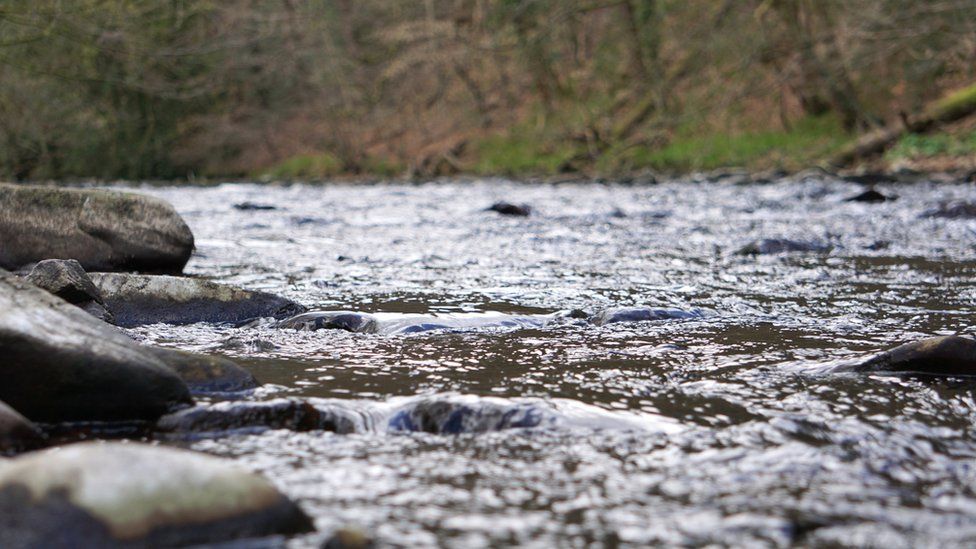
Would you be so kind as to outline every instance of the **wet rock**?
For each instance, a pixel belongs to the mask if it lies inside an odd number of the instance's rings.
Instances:
[[[45,259],[75,259],[87,271],[107,271],[134,270],[145,272],[180,273],[193,251],[193,235],[183,220],[168,203],[153,197],[103,190],[66,189],[50,187],[0,184],[0,268],[15,270]]]
[[[434,395],[426,397],[409,397],[405,399],[395,399],[386,405],[393,407],[387,411],[386,430],[390,432],[422,432],[444,435],[479,433],[525,428],[548,428],[636,430],[662,432],[679,430],[681,426],[673,420],[651,414],[631,415],[617,411],[611,412],[598,407],[564,399],[552,399],[545,401],[537,399],[509,399],[468,395]]]
[[[225,402],[183,410],[160,418],[156,427],[161,432],[182,434],[205,433],[211,434],[218,433],[260,432],[271,429],[287,429],[295,431],[327,431],[345,434],[356,432],[357,426],[353,412],[323,403],[316,405],[310,401],[293,399],[276,399],[263,402]]]
[[[379,327],[375,317],[364,313],[341,311],[320,311],[300,314],[284,320],[278,323],[278,328],[312,331],[324,329],[336,329],[359,333],[375,333]]]
[[[976,340],[959,336],[946,336],[930,338],[904,344],[871,357],[861,362],[840,367],[833,371],[848,371],[860,373],[896,373],[941,376],[976,376]]]
[[[612,308],[601,311],[591,317],[590,322],[599,326],[618,323],[665,320],[675,320],[695,318],[699,318],[703,315],[698,311],[686,311],[678,309],[668,308],[636,307],[625,307],[623,308]]]
[[[943,204],[933,209],[927,210],[919,216],[923,218],[963,219],[972,219],[976,218],[976,204],[965,202],[952,202]]]
[[[105,307],[100,293],[88,275],[77,261],[72,259],[68,260],[51,259],[38,262],[25,278],[34,285],[70,303],[79,307],[100,320],[112,323],[114,318]]]
[[[361,530],[354,528],[344,527],[336,530],[322,546],[322,549],[372,549],[376,547],[376,543],[368,534]]]
[[[527,428],[538,427],[550,418],[546,411],[531,403],[518,403],[485,398],[477,399],[438,399],[430,398],[414,402],[394,414],[387,423],[389,431],[423,432],[435,434],[449,434],[478,433],[517,428]]]
[[[830,251],[833,247],[828,244],[812,241],[798,241],[786,239],[761,239],[748,244],[741,248],[735,253],[738,255],[767,255],[796,252],[808,252],[825,253]]]
[[[43,436],[39,429],[19,413],[0,400],[0,454],[9,454],[37,448],[43,446]]]
[[[174,349],[146,347],[146,349],[181,377],[192,393],[238,392],[253,389],[261,385],[251,373],[235,363],[222,357],[192,353]]]
[[[897,199],[898,197],[886,195],[872,188],[864,191],[863,192],[845,199],[846,202],[878,203]]]
[[[91,278],[101,293],[108,310],[114,315],[117,325],[127,327],[158,323],[173,324],[189,324],[201,322],[216,323],[239,323],[250,319],[266,317],[284,318],[303,312],[305,308],[292,301],[269,293],[241,289],[201,279],[167,276],[143,275],[119,273],[90,273]]]
[[[493,211],[503,215],[512,216],[519,216],[523,217],[531,215],[532,209],[530,206],[524,204],[518,205],[502,201],[495,203],[486,209],[486,211]]]
[[[307,532],[313,529],[310,519],[297,505],[279,492],[268,480],[227,460],[189,451],[134,443],[82,443],[22,456],[0,465],[0,546],[7,548],[142,547],[170,547],[221,542],[237,539]]]
[[[153,419],[191,401],[187,387],[176,374],[145,349],[109,325],[95,319],[79,309],[0,269],[0,399],[34,421],[43,422]]]
[[[278,208],[273,205],[253,203],[254,202],[244,202],[232,205],[234,209],[242,211],[268,211],[277,210]]]

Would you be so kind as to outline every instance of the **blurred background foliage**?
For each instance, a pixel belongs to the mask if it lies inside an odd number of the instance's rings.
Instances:
[[[948,92],[976,82],[976,0],[422,0],[395,2],[384,0],[4,0],[0,5],[0,176],[8,178],[153,178],[220,177],[323,178],[344,174],[396,175],[618,173],[639,170],[690,170],[728,166],[797,168],[816,162],[859,133],[898,121]],[[908,135],[884,156],[888,160],[929,153],[973,155],[972,123],[937,137]]]

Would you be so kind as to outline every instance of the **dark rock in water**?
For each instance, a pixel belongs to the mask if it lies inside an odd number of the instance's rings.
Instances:
[[[135,270],[145,272],[180,273],[193,251],[193,235],[183,220],[168,203],[153,197],[103,190],[86,190],[0,184],[0,268],[15,270],[45,259],[76,259],[87,271],[108,271]]]
[[[101,293],[109,311],[114,315],[117,325],[127,327],[158,323],[173,324],[189,324],[201,322],[216,323],[239,323],[250,319],[266,317],[284,318],[303,312],[304,308],[293,301],[264,292],[245,290],[200,279],[167,276],[141,275],[118,273],[91,273],[91,278]]]
[[[278,323],[277,328],[313,331],[324,329],[336,329],[359,333],[375,333],[379,327],[374,316],[362,313],[341,311],[325,311],[323,312],[312,312],[300,314],[284,320]]]
[[[153,419],[191,401],[187,386],[175,373],[145,349],[109,325],[95,319],[79,309],[0,269],[0,399],[35,422],[138,420]]]
[[[514,216],[529,216],[533,209],[527,205],[518,205],[502,201],[503,202],[497,202],[485,210],[488,211],[493,211],[503,215]]]
[[[0,465],[0,546],[7,548],[144,547],[176,547],[223,542],[237,539],[308,532],[313,529],[311,520],[297,505],[279,492],[268,480],[228,460],[188,451],[135,443],[82,443],[21,456]]]
[[[971,219],[976,218],[976,204],[965,202],[954,202],[943,204],[936,208],[928,210],[919,215],[920,217],[927,218],[962,219]]]
[[[114,318],[106,308],[100,293],[88,275],[77,261],[72,259],[68,260],[51,259],[38,262],[25,278],[31,283],[68,302],[79,307],[100,320],[113,323]]]
[[[450,434],[477,433],[516,428],[528,428],[540,426],[547,417],[546,413],[535,405],[528,403],[495,403],[487,398],[470,402],[432,398],[419,400],[393,415],[388,424],[388,429],[392,431],[423,432],[435,434]]]
[[[192,353],[174,349],[146,347],[148,351],[179,375],[187,385],[191,393],[236,392],[254,389],[260,385],[251,373],[235,363],[222,357]]]
[[[347,527],[343,527],[336,530],[322,546],[322,549],[372,549],[376,547],[376,543],[368,534],[361,530]]]
[[[612,308],[601,311],[589,318],[590,322],[600,326],[617,323],[665,320],[675,320],[695,318],[699,318],[703,315],[697,311],[686,311],[678,309],[668,308],[636,307],[625,307],[623,308]]]
[[[766,255],[796,252],[808,252],[825,253],[830,251],[833,247],[828,244],[818,242],[802,241],[797,241],[785,239],[762,239],[748,244],[737,251],[736,255]]]
[[[881,193],[874,189],[869,189],[861,193],[845,199],[846,202],[854,202],[875,203],[896,200],[897,196],[889,196]]]
[[[287,429],[295,431],[328,431],[343,434],[353,433],[358,429],[351,411],[324,404],[317,406],[308,401],[293,399],[277,399],[263,402],[224,402],[206,406],[199,406],[162,417],[157,423],[157,431],[180,434],[206,433],[259,432],[271,429]]]
[[[871,357],[864,361],[835,368],[834,372],[847,371],[861,373],[892,373],[940,376],[976,376],[976,340],[959,336],[946,336],[930,338],[904,344]]]
[[[44,443],[42,434],[38,428],[16,411],[0,400],[0,454],[9,454],[33,449],[41,447]]]
[[[274,205],[260,204],[249,202],[244,202],[242,203],[234,204],[234,209],[245,211],[267,211],[275,210],[279,209]]]

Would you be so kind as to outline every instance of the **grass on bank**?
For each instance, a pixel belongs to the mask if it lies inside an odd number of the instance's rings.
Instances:
[[[795,169],[815,164],[831,152],[849,141],[851,137],[834,117],[807,117],[796,122],[790,130],[775,130],[732,134],[720,133],[701,135],[679,133],[664,146],[659,148],[636,148],[624,151],[616,162],[618,166],[631,169],[649,168],[667,172],[682,172],[730,167],[742,167],[752,169],[780,168]]]
[[[885,159],[889,161],[909,159],[929,158],[943,156],[952,156],[956,157],[976,155],[976,129],[962,134],[939,133],[929,134],[918,134],[914,133],[905,135],[891,148],[885,153]]]
[[[851,137],[834,117],[807,117],[796,122],[790,130],[774,130],[731,134],[725,133],[705,134],[680,131],[662,147],[613,145],[589,165],[578,166],[599,174],[617,174],[649,169],[664,172],[683,172],[734,167],[753,169],[783,168],[798,169],[813,165],[849,141]],[[554,175],[572,161],[575,166],[588,157],[581,145],[548,136],[543,132],[515,131],[508,134],[489,137],[477,142],[473,149],[472,172],[481,175]]]

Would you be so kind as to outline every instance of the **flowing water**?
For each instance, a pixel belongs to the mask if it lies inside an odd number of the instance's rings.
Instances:
[[[449,328],[406,334],[284,330],[266,326],[146,326],[129,331],[137,338],[168,346],[225,355],[248,367],[267,385],[248,398],[313,397],[361,418],[350,434],[273,430],[177,443],[235,459],[264,473],[315,517],[318,533],[289,541],[296,547],[317,546],[338,526],[359,526],[385,545],[509,546],[671,545],[950,546],[976,544],[976,445],[974,384],[961,380],[942,381],[808,373],[805,367],[858,356],[929,334],[974,334],[971,318],[976,308],[976,220],[920,218],[920,213],[952,200],[976,200],[976,186],[926,183],[880,188],[900,199],[871,205],[843,201],[861,189],[851,183],[812,177],[749,185],[682,181],[644,186],[597,183],[529,186],[498,180],[413,184],[174,187],[137,187],[172,202],[196,234],[197,250],[186,271],[193,275],[285,295],[313,309],[362,311],[392,320],[418,314],[442,317]],[[481,326],[468,320],[508,314],[533,318],[575,308],[589,311],[636,304],[702,311],[700,317],[596,326],[582,321]],[[396,420],[396,412],[419,402],[463,403],[466,409],[507,418],[501,423],[429,434]],[[787,238],[830,245],[830,251],[744,256],[735,251],[759,238]],[[530,217],[506,217],[482,209],[501,199],[534,206]],[[241,212],[232,205],[249,201],[277,209]]]

